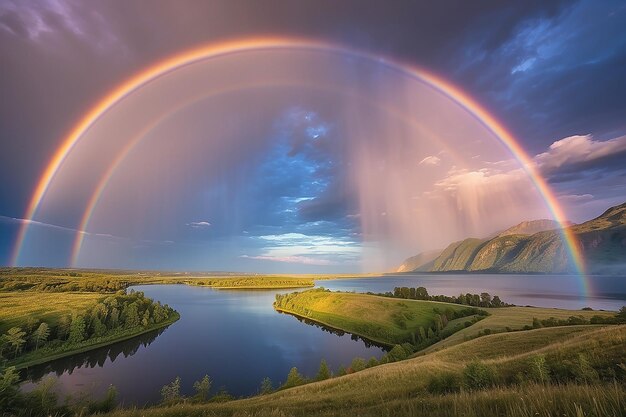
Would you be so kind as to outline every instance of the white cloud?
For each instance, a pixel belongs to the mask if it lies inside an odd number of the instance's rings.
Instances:
[[[595,141],[591,135],[575,135],[553,142],[547,151],[536,156],[535,160],[537,164],[541,169],[549,171],[567,165],[592,161],[607,157],[617,153],[626,152],[626,136],[619,137],[604,141]]]
[[[440,164],[441,163],[441,159],[439,157],[435,156],[428,156],[420,161],[419,164],[420,165],[428,165],[435,166]]]
[[[195,222],[185,223],[187,224],[185,225],[195,229],[200,229],[207,228],[211,226],[211,223],[207,221],[199,221]]]
[[[319,259],[310,257],[302,256],[273,256],[261,255],[255,256],[241,255],[240,258],[259,260],[263,260],[277,262],[290,263],[294,263],[310,265],[334,265],[331,261],[324,259]]]

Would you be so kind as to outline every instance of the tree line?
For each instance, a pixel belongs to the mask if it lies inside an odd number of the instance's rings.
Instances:
[[[396,298],[430,301],[434,301],[465,305],[476,307],[495,308],[513,306],[513,304],[508,304],[502,301],[498,295],[491,296],[487,291],[480,294],[474,294],[468,293],[457,296],[433,295],[429,295],[427,289],[423,287],[412,288],[408,287],[395,287],[393,292],[386,292],[378,295]]]
[[[60,316],[56,321],[39,321],[33,318],[29,318],[21,325],[9,328],[0,338],[0,361],[22,359],[26,354],[30,358],[47,355],[84,346],[95,343],[106,337],[112,337],[122,332],[131,332],[147,328],[152,325],[159,324],[171,318],[175,312],[172,308],[145,297],[143,292],[136,292],[131,290],[127,295],[123,290],[105,297],[84,312],[64,315]]]

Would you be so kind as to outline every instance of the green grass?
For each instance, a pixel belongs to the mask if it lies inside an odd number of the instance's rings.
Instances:
[[[0,268],[0,292],[15,291],[78,292],[99,292],[108,293],[127,288],[133,285],[160,284],[177,284],[200,285],[223,289],[267,289],[312,287],[315,280],[329,280],[334,279],[357,278],[371,275],[350,275],[338,274],[316,275],[311,274],[295,275],[273,275],[210,273],[194,273],[143,271],[63,269],[43,268]]]
[[[332,292],[320,290],[309,290],[288,295],[288,300],[279,304],[275,304],[275,308],[279,311],[306,318],[327,326],[361,336],[378,343],[390,345],[411,341],[411,337],[422,327],[426,328],[432,324],[438,314],[433,309],[460,311],[467,306],[438,302],[398,299],[365,294]]]
[[[62,293],[52,293],[21,291],[15,292],[0,292],[0,334],[4,333],[10,328],[16,326],[22,326],[30,319],[34,319],[38,321],[45,321],[51,324],[56,324],[59,317],[70,314],[75,311],[79,312],[87,309],[103,297],[100,293],[76,293],[72,292]]]
[[[585,326],[570,326],[492,335],[468,341],[451,348],[399,362],[382,365],[344,376],[284,390],[273,394],[219,404],[194,405],[182,404],[173,407],[138,410],[121,410],[112,414],[116,417],[144,416],[149,417],[172,416],[338,416],[351,415],[364,417],[373,416],[459,416],[479,417],[505,416],[516,417],[545,416],[623,416],[626,412],[626,370],[621,369],[626,365],[626,325],[605,327]],[[600,381],[585,383],[572,381],[545,385],[526,382],[520,384],[510,382],[516,375],[528,371],[529,361],[538,355],[544,355],[549,363],[557,365],[574,361],[582,352],[589,360],[591,365],[602,375],[612,375],[620,382]],[[478,359],[495,371],[497,386],[483,390],[471,391],[463,389],[456,394],[430,394],[428,386],[433,377],[446,373],[461,376],[466,365]]]
[[[615,315],[616,312],[575,310],[556,309],[552,308],[520,307],[504,307],[500,308],[492,308],[486,309],[490,315],[484,319],[427,348],[425,352],[428,352],[455,345],[471,338],[477,337],[480,332],[484,332],[487,328],[493,332],[505,332],[508,328],[512,330],[519,330],[527,326],[532,326],[533,318],[546,319],[553,317],[560,319],[566,319],[572,316],[581,316],[588,319],[597,315],[604,317],[610,317]]]

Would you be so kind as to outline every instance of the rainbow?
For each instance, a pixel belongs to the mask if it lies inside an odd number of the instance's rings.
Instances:
[[[51,182],[69,154],[85,133],[110,109],[129,95],[156,79],[183,67],[208,59],[250,51],[285,49],[323,50],[377,61],[410,77],[426,84],[448,97],[462,107],[507,147],[522,166],[541,195],[555,220],[561,224],[564,240],[571,258],[582,280],[583,288],[588,294],[589,287],[585,274],[585,266],[580,245],[570,228],[565,227],[566,217],[564,211],[544,178],[540,174],[530,157],[511,133],[479,103],[455,85],[430,72],[416,66],[382,61],[377,57],[358,51],[323,42],[290,38],[276,38],[268,37],[227,41],[194,48],[161,61],[140,72],[118,86],[92,107],[80,120],[65,138],[53,156],[36,185],[24,216],[25,221],[20,225],[11,260],[12,266],[17,263],[25,238],[29,222],[33,220]],[[110,171],[118,165],[119,161],[107,171],[106,178],[111,175]],[[104,187],[105,182],[101,181],[97,187]],[[84,234],[82,230],[78,232]]]

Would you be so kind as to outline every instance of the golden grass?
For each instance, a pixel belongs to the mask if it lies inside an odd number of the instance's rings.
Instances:
[[[82,311],[87,309],[104,295],[97,293],[53,293],[37,292],[19,291],[17,292],[0,292],[0,335],[11,327],[21,325],[26,322],[29,318],[33,318],[39,321],[45,321],[51,324],[55,324],[59,317],[65,314],[70,314],[75,311]]]
[[[533,318],[546,319],[553,317],[560,319],[566,319],[572,316],[581,316],[587,319],[597,315],[605,317],[610,317],[616,314],[614,312],[598,311],[569,310],[550,308],[522,307],[505,307],[501,308],[492,308],[486,309],[490,315],[477,323],[456,333],[426,349],[424,352],[430,352],[458,344],[470,338],[476,337],[479,332],[489,329],[494,332],[506,331],[507,327],[513,330],[518,330],[527,325],[532,325]]]
[[[489,365],[505,373],[527,363],[530,357],[539,353],[568,360],[583,352],[590,357],[597,355],[611,355],[606,359],[613,363],[626,363],[626,325],[601,328],[590,326],[574,326],[563,328],[548,328],[516,333],[496,334],[469,341],[449,349],[399,362],[379,366],[345,376],[280,391],[274,394],[220,404],[193,405],[183,404],[168,408],[157,408],[142,410],[117,411],[113,415],[120,417],[141,416],[281,416],[456,416],[513,416],[517,417],[544,416],[619,416],[626,414],[626,387],[617,384],[575,385],[528,385],[500,387],[479,391],[442,395],[429,394],[426,389],[430,377],[444,371],[460,373],[464,366],[477,358],[486,360]],[[519,342],[525,337],[531,340],[530,345]],[[508,356],[495,356],[496,352],[508,352]]]

